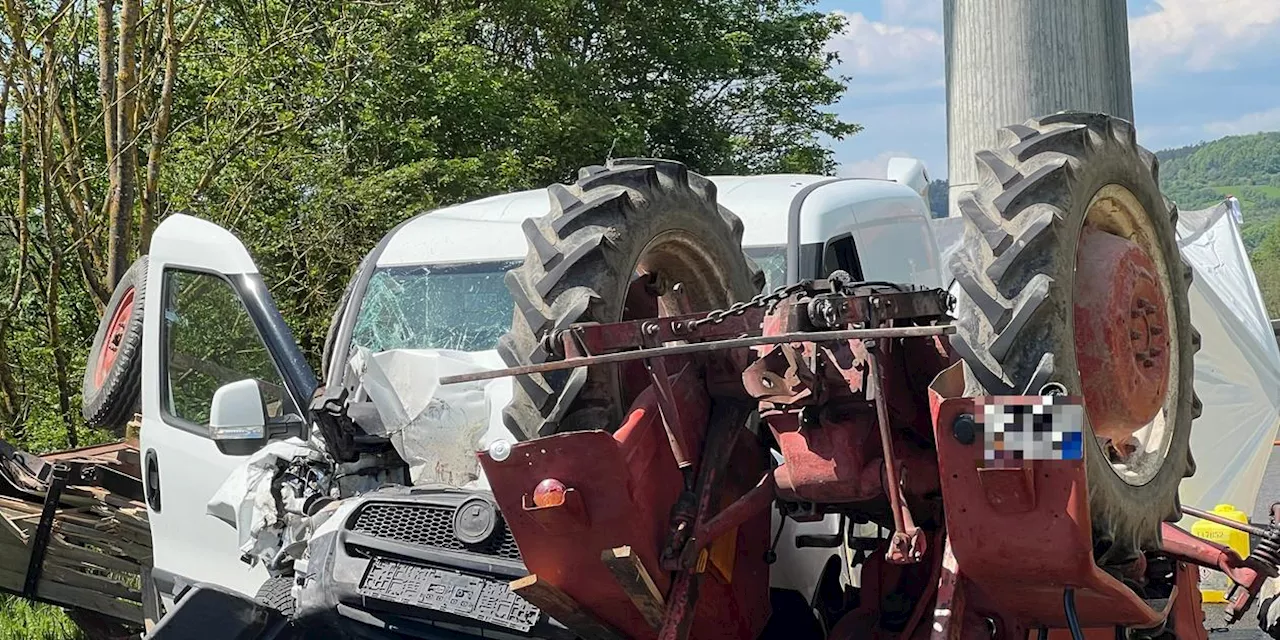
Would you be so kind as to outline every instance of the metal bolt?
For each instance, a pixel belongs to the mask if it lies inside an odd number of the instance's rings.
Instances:
[[[953,435],[960,444],[965,445],[970,445],[976,440],[977,426],[973,415],[969,414],[962,414],[956,417],[952,424],[952,429]]]
[[[772,389],[774,385],[771,379],[767,377],[761,377],[760,381],[762,386],[769,389]]]
[[[647,322],[642,325],[642,330],[644,334],[650,336],[654,336],[658,334],[659,330],[659,326],[654,322]]]

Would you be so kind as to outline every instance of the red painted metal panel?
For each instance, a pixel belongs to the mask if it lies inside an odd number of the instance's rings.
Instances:
[[[979,591],[995,596],[990,601],[1004,618],[1021,621],[1031,626],[1064,627],[1063,589],[1075,587],[1077,608],[1082,626],[1123,624],[1148,628],[1162,621],[1163,615],[1149,607],[1133,591],[1099,569],[1093,561],[1091,525],[1083,459],[1054,461],[1023,461],[1012,474],[983,469],[983,441],[980,437],[965,445],[952,434],[951,426],[958,415],[975,413],[974,398],[945,398],[933,391],[931,397],[948,532],[962,576]]]
[[[629,544],[664,595],[671,588],[673,575],[662,570],[658,557],[666,538],[669,515],[683,485],[650,389],[639,395],[627,422],[614,435],[600,430],[568,433],[518,443],[504,462],[494,461],[485,451],[478,454],[497,501],[530,572],[565,592],[584,608],[633,639],[657,638],[657,633],[639,613],[600,558],[602,551]],[[768,570],[762,559],[769,544],[769,511],[763,511],[737,527],[733,571],[727,582],[712,571],[702,577],[691,636],[700,639],[755,637],[768,617]],[[671,379],[693,464],[697,465],[710,409],[702,381],[686,370]],[[763,454],[752,438],[739,438],[721,489],[728,500],[744,495],[756,485],[765,470]],[[575,496],[559,507],[532,509],[532,490],[545,478],[559,479]]]

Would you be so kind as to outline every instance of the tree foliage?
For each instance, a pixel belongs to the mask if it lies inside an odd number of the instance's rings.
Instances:
[[[949,181],[946,179],[936,179],[930,182],[928,193],[929,197],[929,207],[932,217],[937,218],[946,218],[949,214]]]
[[[1240,202],[1244,221],[1241,231],[1252,265],[1271,317],[1280,317],[1280,131],[1241,136],[1231,136],[1193,146],[1159,152],[1161,183],[1165,193],[1183,209],[1194,210],[1218,205],[1227,195],[1234,195]]]
[[[471,0],[210,2],[206,0],[0,0],[5,14],[0,39],[0,418],[0,436],[36,450],[108,437],[87,432],[79,422],[79,379],[98,316],[120,274],[144,252],[156,223],[177,210],[204,217],[232,229],[249,247],[306,353],[315,356],[337,299],[360,257],[396,222],[435,207],[572,178],[577,168],[622,155],[675,158],[704,173],[829,172],[835,167],[826,142],[858,132],[828,110],[845,89],[825,43],[843,27],[840,17],[814,11],[807,0]]]

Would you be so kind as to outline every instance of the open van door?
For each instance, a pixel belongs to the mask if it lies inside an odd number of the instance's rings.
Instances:
[[[235,527],[206,513],[207,503],[228,477],[248,456],[271,440],[307,435],[305,411],[318,383],[275,306],[248,252],[234,235],[213,223],[185,215],[172,215],[157,226],[150,247],[143,338],[141,443],[145,494],[149,514],[154,557],[153,582],[164,604],[171,604],[173,595],[192,582],[211,583],[252,597],[267,578],[266,569],[243,562]]]

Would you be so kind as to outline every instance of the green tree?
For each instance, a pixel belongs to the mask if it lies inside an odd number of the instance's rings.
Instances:
[[[577,168],[619,155],[680,159],[702,173],[831,172],[834,163],[826,142],[860,130],[829,111],[845,88],[825,43],[843,27],[840,17],[814,11],[807,0],[667,0],[604,2],[577,0],[412,0],[394,3],[270,0],[258,3],[155,0],[44,3],[5,0],[0,56],[0,286],[0,423],[7,437],[27,446],[55,446],[80,439],[78,380],[98,314],[124,264],[146,250],[151,228],[167,214],[182,210],[230,227],[250,247],[304,348],[315,356],[330,314],[358,258],[399,220],[434,207],[572,178]]]

